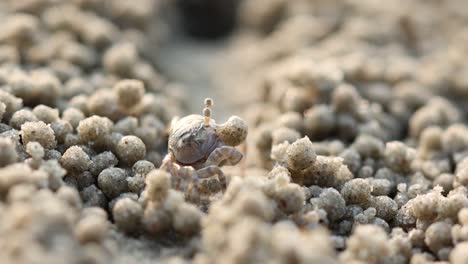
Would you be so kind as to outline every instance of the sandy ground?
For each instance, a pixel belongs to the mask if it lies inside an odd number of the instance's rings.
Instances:
[[[210,40],[196,39],[185,35],[175,28],[170,28],[171,32],[166,41],[162,43],[157,53],[152,54],[157,68],[166,76],[177,82],[182,84],[189,100],[189,110],[192,114],[201,112],[203,99],[209,97],[213,98],[215,103],[213,114],[214,119],[222,122],[233,115],[243,116],[243,107],[255,98],[250,94],[246,95],[244,87],[237,87],[237,81],[241,77],[244,84],[247,77],[242,66],[242,62],[236,61],[237,57],[232,56],[232,45],[239,36],[239,32],[235,32],[231,35],[217,40]]]

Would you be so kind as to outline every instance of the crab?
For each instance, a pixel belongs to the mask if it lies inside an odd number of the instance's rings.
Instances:
[[[193,114],[179,119],[173,120],[169,133],[168,148],[168,153],[163,160],[161,168],[165,169],[175,177],[176,184],[176,189],[180,189],[180,183],[182,179],[191,179],[193,189],[198,187],[198,179],[205,179],[216,175],[223,188],[226,188],[226,178],[220,167],[227,165],[235,165],[239,163],[244,155],[234,147],[243,143],[246,138],[248,130],[247,126],[244,120],[237,116],[232,116],[223,124],[217,124],[211,117],[211,108],[213,104],[213,100],[208,97],[205,101],[205,107],[202,115]]]

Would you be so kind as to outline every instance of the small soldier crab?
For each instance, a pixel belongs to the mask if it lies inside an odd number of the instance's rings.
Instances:
[[[234,147],[241,144],[246,138],[248,130],[246,123],[240,117],[234,116],[230,117],[224,124],[217,124],[211,117],[211,108],[213,104],[213,100],[208,97],[205,101],[205,107],[203,110],[203,115],[189,115],[177,120],[173,120],[169,134],[168,147],[168,153],[164,159],[161,168],[165,169],[171,173],[176,179],[176,188],[179,189],[181,179],[192,179],[192,186],[196,189],[198,185],[198,179],[205,179],[217,175],[222,187],[226,188],[226,179],[224,174],[220,167],[227,165],[237,165],[244,155]]]

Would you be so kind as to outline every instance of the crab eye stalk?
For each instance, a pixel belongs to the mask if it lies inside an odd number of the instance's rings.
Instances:
[[[211,116],[211,109],[209,108],[204,108],[203,111],[204,121],[204,125],[207,126],[209,125]]]
[[[205,107],[207,108],[211,108],[213,105],[213,100],[210,98],[206,98],[204,101]]]
[[[213,100],[211,98],[207,98],[204,100],[205,108],[203,110],[204,121],[204,125],[207,126],[209,125],[211,117],[211,108],[213,105]]]

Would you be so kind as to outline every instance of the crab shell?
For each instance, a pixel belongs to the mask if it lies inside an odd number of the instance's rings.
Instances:
[[[174,155],[176,161],[183,165],[191,165],[203,163],[216,148],[227,145],[230,146],[237,146],[245,140],[247,133],[247,127],[245,123],[241,118],[234,116],[230,118],[227,122],[221,125],[217,125],[215,121],[211,118],[209,125],[204,125],[204,117],[200,115],[189,115],[177,121],[172,126],[169,138],[168,150]]]
[[[213,119],[208,126],[204,126],[204,117],[200,115],[189,115],[179,120],[173,124],[169,138],[168,150],[174,155],[176,161],[184,165],[191,165],[205,160],[213,150],[217,148],[221,143],[216,134],[216,124]]]

